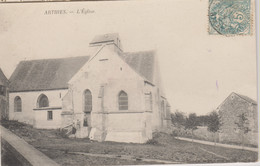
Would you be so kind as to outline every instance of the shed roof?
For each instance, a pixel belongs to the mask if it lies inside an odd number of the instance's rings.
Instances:
[[[83,56],[81,57],[77,57],[57,59],[46,59],[40,60],[22,61],[20,62],[10,78],[10,92],[25,91],[48,90],[57,89],[63,89],[68,88],[68,82],[72,77],[88,60],[90,56]]]

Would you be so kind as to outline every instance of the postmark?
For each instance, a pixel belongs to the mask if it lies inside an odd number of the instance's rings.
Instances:
[[[250,35],[251,31],[251,0],[209,0],[209,11],[208,15],[209,19],[209,33],[210,35],[214,34],[225,35]]]

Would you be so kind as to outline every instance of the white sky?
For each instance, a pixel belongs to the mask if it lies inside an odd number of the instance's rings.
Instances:
[[[208,34],[208,0],[168,0],[163,1],[88,2],[19,4],[0,4],[0,66],[9,78],[20,60],[32,59],[55,58],[77,56],[83,56],[88,48],[88,44],[93,37],[98,34],[111,33],[117,32],[121,37],[124,51],[137,51],[153,49],[157,49],[160,63],[161,75],[166,95],[172,107],[172,112],[176,109],[187,113],[194,112],[200,115],[208,113],[214,109],[232,92],[236,92],[252,98],[256,100],[257,96],[256,77],[256,52],[255,35],[249,36],[242,36],[228,37]],[[46,10],[75,10],[84,8],[94,10],[94,14],[43,15]]]

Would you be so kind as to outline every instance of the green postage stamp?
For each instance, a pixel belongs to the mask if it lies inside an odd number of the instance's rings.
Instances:
[[[209,34],[212,35],[216,34],[225,35],[250,35],[251,31],[251,0],[209,0]]]

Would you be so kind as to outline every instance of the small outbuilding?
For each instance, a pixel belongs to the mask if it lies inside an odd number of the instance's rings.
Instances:
[[[258,122],[257,103],[256,101],[246,96],[236,93],[232,92],[220,105],[217,109],[219,113],[222,125],[221,128],[219,136],[219,141],[221,142],[232,143],[241,143],[243,138],[245,143],[245,144],[256,145],[258,145]],[[243,114],[246,119],[244,125],[249,128],[250,131],[242,137],[242,132],[238,127],[237,123],[239,122],[239,118]]]

